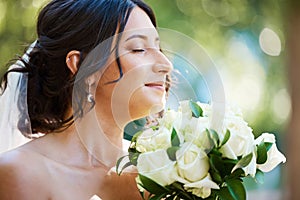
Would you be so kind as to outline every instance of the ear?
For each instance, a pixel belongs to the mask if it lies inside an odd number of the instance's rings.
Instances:
[[[73,50],[69,52],[66,57],[66,64],[69,69],[72,73],[73,74],[75,74],[76,73],[78,69],[78,65],[80,60],[80,51]]]

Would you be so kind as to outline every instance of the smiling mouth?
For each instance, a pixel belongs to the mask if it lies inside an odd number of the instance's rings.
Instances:
[[[146,83],[145,86],[148,87],[161,90],[165,91],[165,89],[164,82],[155,82],[151,83]]]

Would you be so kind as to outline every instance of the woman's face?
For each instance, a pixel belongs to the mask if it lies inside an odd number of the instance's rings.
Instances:
[[[131,119],[137,119],[148,115],[151,113],[156,113],[160,111],[164,108],[166,91],[165,92],[166,80],[166,75],[169,74],[172,69],[172,64],[160,50],[158,34],[149,17],[143,10],[136,6],[132,11],[121,37],[119,44],[119,57],[124,75],[118,82],[111,84],[105,84],[105,83],[118,79],[120,75],[114,52],[110,57],[108,66],[102,75],[99,82],[96,95],[96,101],[99,97],[103,101],[110,101],[113,114],[118,113],[129,114]]]

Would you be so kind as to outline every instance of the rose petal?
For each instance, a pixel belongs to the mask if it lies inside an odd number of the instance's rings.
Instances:
[[[166,152],[166,151],[161,149],[153,152],[147,152],[139,155],[139,157],[137,161],[137,166],[139,173],[145,176],[146,176],[159,184],[163,186],[168,185],[174,182],[175,182],[175,178],[177,173],[175,167],[175,161],[171,161],[168,156]]]
[[[218,185],[214,182],[212,180],[209,173],[208,173],[206,177],[199,181],[191,183],[185,184],[184,187],[189,191],[193,193],[193,194],[202,198],[207,198],[211,193],[211,189],[220,189]]]
[[[260,144],[262,141],[270,143],[274,143],[273,144],[271,148],[267,153],[267,161],[263,164],[257,165],[257,168],[263,171],[264,172],[268,172],[274,169],[278,164],[287,162],[286,161],[286,158],[278,149],[276,145],[276,141],[275,136],[276,135],[268,133],[264,133],[258,137],[255,141],[256,144]]]

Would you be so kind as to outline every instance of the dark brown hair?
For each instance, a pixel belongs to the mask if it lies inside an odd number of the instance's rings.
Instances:
[[[127,21],[128,17],[135,6],[139,7],[146,12],[156,28],[156,22],[155,17],[150,7],[145,4],[142,0],[53,0],[40,11],[38,18],[37,27],[38,40],[33,49],[29,54],[29,61],[27,62],[20,58],[19,59],[25,67],[15,68],[6,72],[3,78],[4,91],[6,87],[8,74],[12,72],[16,72],[25,73],[28,77],[28,85],[27,96],[28,112],[31,124],[32,134],[40,132],[45,133],[61,131],[70,126],[76,118],[83,115],[83,99],[78,99],[72,104],[76,103],[76,109],[71,116],[68,112],[71,107],[75,74],[73,77],[65,62],[68,51],[77,50],[81,52],[80,64],[82,63],[86,55],[99,44],[115,34],[123,31]],[[119,69],[121,78],[123,74],[119,58],[117,55],[116,59]],[[110,54],[111,42],[107,48],[106,54]],[[86,73],[86,78],[90,75]],[[99,70],[95,68],[93,71]]]

